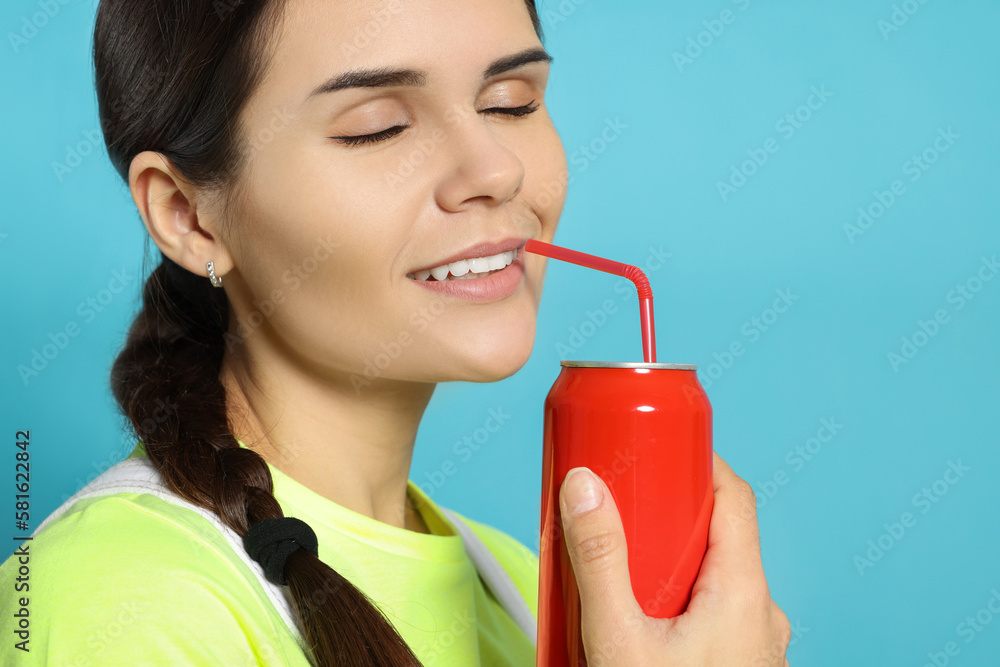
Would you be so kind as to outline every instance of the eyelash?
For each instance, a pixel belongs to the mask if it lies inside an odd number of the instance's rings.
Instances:
[[[398,134],[409,126],[397,125],[376,133],[364,135],[330,137],[341,143],[350,146],[355,146],[383,141],[388,139]],[[523,117],[536,111],[541,105],[532,100],[528,104],[517,107],[497,107],[484,110],[484,113],[490,112],[513,117]]]

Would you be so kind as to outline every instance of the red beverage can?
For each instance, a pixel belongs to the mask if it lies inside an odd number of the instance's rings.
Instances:
[[[584,465],[604,479],[615,501],[623,522],[627,542],[629,571],[635,597],[647,617],[672,618],[685,610],[705,553],[714,498],[712,479],[712,412],[710,402],[698,379],[695,364],[562,361],[562,369],[545,400],[538,615],[537,667],[577,667],[587,665],[580,629],[580,603],[577,585],[562,533],[559,493],[568,470]]]

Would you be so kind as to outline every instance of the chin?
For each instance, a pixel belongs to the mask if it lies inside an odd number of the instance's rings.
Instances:
[[[499,334],[478,336],[466,340],[461,349],[454,350],[456,356],[463,360],[454,364],[459,376],[447,379],[470,382],[493,382],[502,380],[513,375],[525,365],[533,349],[535,334],[534,320],[529,326],[516,328],[510,327]]]

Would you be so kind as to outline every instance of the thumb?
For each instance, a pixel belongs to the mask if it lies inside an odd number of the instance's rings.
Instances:
[[[560,504],[565,540],[579,591],[581,603],[581,622],[583,636],[593,642],[608,638],[629,619],[634,619],[642,613],[635,599],[628,570],[627,548],[623,526],[615,501],[604,482],[587,468],[578,466],[568,472],[561,489]]]

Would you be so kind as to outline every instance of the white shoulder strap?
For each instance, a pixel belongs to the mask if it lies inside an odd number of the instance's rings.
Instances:
[[[465,549],[483,581],[510,616],[532,641],[537,647],[537,624],[536,619],[509,574],[486,545],[474,532],[469,525],[448,509],[439,506],[443,513],[449,518],[461,535]]]
[[[266,579],[262,567],[250,557],[243,546],[241,537],[221,520],[215,513],[190,502],[166,488],[159,473],[146,456],[127,459],[111,467],[73,495],[43,521],[36,530],[36,534],[70,508],[76,501],[87,498],[125,492],[146,493],[189,509],[201,515],[223,534],[236,553],[257,577],[267,596],[285,623],[293,633],[303,651],[307,651],[307,644],[296,622],[291,599],[287,588],[273,584]]]
[[[222,533],[237,554],[256,576],[265,592],[283,620],[293,633],[303,650],[307,651],[306,643],[296,623],[291,600],[287,587],[276,585],[267,580],[261,566],[249,556],[243,546],[241,537],[221,521],[215,513],[190,502],[166,488],[159,473],[145,456],[127,459],[111,467],[68,499],[37,527],[35,535],[81,499],[124,492],[147,493],[184,507],[201,515]],[[537,624],[535,618],[509,575],[490,550],[465,522],[447,508],[441,509],[459,532],[465,549],[484,582],[509,615],[535,644],[537,636]]]

